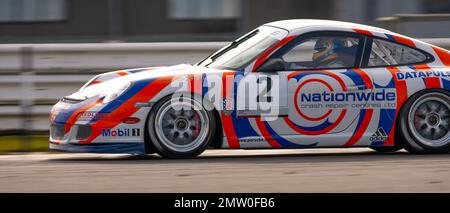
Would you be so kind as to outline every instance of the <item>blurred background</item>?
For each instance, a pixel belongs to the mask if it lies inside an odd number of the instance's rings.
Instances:
[[[425,14],[450,13],[450,1],[442,0],[318,0],[314,1],[304,0],[131,0],[0,0],[0,43],[61,42],[74,42],[133,41],[145,42],[166,41],[222,41],[229,40],[264,23],[282,19],[305,18],[312,18],[341,20],[381,26],[388,24],[376,20],[382,17],[393,17],[403,14]],[[441,37],[450,34],[450,28],[440,27],[444,23],[448,25],[448,20],[436,20],[426,23],[419,19],[414,20],[405,20],[395,26],[397,31],[416,37]]]
[[[308,18],[341,20],[383,27],[413,37],[420,38],[448,49],[450,45],[450,1],[424,0],[235,0],[58,0],[0,0],[0,152],[8,151],[45,150],[47,146],[48,122],[48,113],[51,107],[60,98],[75,91],[85,82],[98,73],[120,69],[196,62],[237,37],[264,23],[278,20]]]

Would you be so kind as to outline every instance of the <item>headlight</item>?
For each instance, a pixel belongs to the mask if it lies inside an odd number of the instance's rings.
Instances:
[[[112,90],[108,91],[106,94],[106,95],[103,100],[103,103],[108,103],[114,100],[124,93],[131,85],[131,83],[129,82],[119,82],[114,86],[113,86]]]

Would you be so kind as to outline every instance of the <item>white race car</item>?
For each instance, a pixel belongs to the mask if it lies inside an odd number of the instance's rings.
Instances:
[[[450,151],[450,53],[445,49],[383,29],[351,23],[321,20],[284,20],[263,25],[236,40],[195,65],[183,65],[114,71],[96,76],[78,91],[64,98],[52,108],[50,119],[51,123],[50,149],[75,152],[130,153],[144,154],[156,152],[165,157],[174,158],[188,158],[197,156],[209,147],[231,149],[341,147],[370,147],[378,151],[394,151],[404,148],[413,153],[441,153]]]

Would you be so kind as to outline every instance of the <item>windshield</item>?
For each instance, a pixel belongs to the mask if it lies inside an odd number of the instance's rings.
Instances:
[[[288,33],[287,31],[282,29],[268,26],[262,26],[257,29],[245,35],[221,49],[206,59],[200,62],[198,65],[218,69],[227,69],[236,70],[242,67],[252,61],[270,47],[285,37]]]

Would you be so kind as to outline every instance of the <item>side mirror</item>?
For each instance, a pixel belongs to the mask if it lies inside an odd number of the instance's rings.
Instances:
[[[285,70],[285,65],[283,60],[279,58],[272,58],[268,60],[258,68],[258,71],[263,72],[270,72],[281,71]]]

